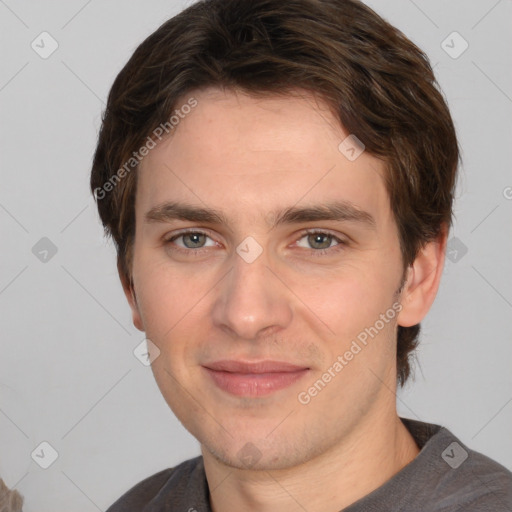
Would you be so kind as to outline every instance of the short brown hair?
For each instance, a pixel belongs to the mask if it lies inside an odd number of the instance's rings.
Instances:
[[[135,230],[136,162],[132,155],[157,126],[167,122],[179,99],[195,90],[207,87],[233,88],[254,95],[286,95],[299,88],[311,92],[326,102],[345,129],[363,142],[367,151],[387,163],[386,186],[398,230],[404,270],[412,263],[421,247],[438,236],[443,226],[450,227],[452,222],[452,206],[459,155],[458,143],[450,113],[437,84],[427,56],[399,31],[358,0],[202,0],[192,5],[163,24],[140,45],[116,78],[110,91],[92,167],[91,186],[105,230],[115,242],[120,273],[131,282],[131,254]],[[397,378],[402,387],[410,374],[409,356],[417,346],[420,324],[409,327],[397,326]]]

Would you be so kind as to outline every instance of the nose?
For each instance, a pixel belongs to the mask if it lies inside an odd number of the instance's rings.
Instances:
[[[291,293],[283,283],[275,274],[279,274],[279,269],[271,268],[269,259],[264,251],[256,260],[249,263],[236,253],[233,254],[233,266],[231,270],[216,288],[218,294],[214,303],[212,316],[214,325],[227,332],[235,339],[255,340],[261,335],[286,328],[292,320]]]

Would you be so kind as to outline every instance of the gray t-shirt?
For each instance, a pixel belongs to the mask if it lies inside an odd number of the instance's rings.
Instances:
[[[417,457],[382,485],[340,512],[512,512],[512,473],[503,466],[484,455],[469,449],[447,429],[437,425],[401,418],[421,450]],[[173,468],[166,469],[138,483],[112,505],[106,512],[211,512],[202,455],[184,462]]]

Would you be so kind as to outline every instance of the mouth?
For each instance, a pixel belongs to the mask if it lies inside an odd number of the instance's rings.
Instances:
[[[285,388],[289,387],[308,373],[311,368],[278,361],[264,361],[250,362],[230,360],[224,360],[202,365],[206,372],[219,389],[236,396],[251,397],[264,396]]]

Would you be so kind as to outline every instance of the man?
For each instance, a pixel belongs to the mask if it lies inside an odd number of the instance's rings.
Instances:
[[[161,392],[176,416],[200,443],[202,456],[161,472],[136,485],[110,507],[109,512],[140,510],[239,511],[301,510],[316,511],[501,511],[512,510],[512,474],[499,464],[470,449],[445,428],[397,416],[395,391],[410,376],[409,356],[417,344],[420,324],[434,301],[442,272],[459,155],[453,123],[425,55],[400,33],[363,4],[353,0],[213,0],[194,4],[164,24],[142,43],[113,83],[94,159],[91,184],[105,228],[116,243],[119,273],[136,327],[146,333],[152,369]]]

